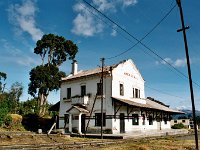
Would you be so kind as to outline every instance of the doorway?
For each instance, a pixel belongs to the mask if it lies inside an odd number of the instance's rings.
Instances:
[[[85,119],[86,115],[84,114],[82,114],[81,117],[81,132],[84,133],[85,133]]]
[[[120,133],[125,133],[125,122],[124,117],[125,119],[124,114],[125,113],[120,113]]]

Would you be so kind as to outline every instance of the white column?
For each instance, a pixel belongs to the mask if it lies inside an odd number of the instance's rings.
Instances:
[[[81,134],[82,134],[81,129],[81,117],[82,113],[79,114],[78,129],[78,133]]]
[[[69,132],[72,133],[72,114],[69,114]]]

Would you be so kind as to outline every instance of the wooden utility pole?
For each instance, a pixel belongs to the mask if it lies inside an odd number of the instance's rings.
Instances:
[[[192,106],[193,118],[194,126],[195,136],[196,150],[199,150],[198,143],[198,138],[197,125],[196,120],[195,107],[194,96],[193,91],[192,78],[190,66],[190,62],[188,49],[187,40],[186,33],[186,29],[189,29],[189,27],[185,27],[184,22],[183,12],[182,9],[181,0],[176,0],[178,6],[180,11],[180,15],[181,19],[182,29],[177,30],[177,32],[183,31],[181,32],[183,32],[183,36],[184,40],[185,49],[187,64],[188,71],[189,83],[190,87],[191,99]]]
[[[104,64],[105,58],[101,58],[102,64],[102,68],[101,81],[101,139],[103,139],[103,74]]]

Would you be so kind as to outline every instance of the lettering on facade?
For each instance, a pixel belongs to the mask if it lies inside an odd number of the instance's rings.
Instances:
[[[137,79],[136,78],[134,75],[127,72],[124,72],[124,75]]]

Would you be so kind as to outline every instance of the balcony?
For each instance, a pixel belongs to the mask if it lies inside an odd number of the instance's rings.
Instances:
[[[89,97],[87,96],[81,96],[83,97],[79,96],[75,96],[77,97],[71,97],[71,101],[72,105],[78,104],[87,105],[88,103]]]

